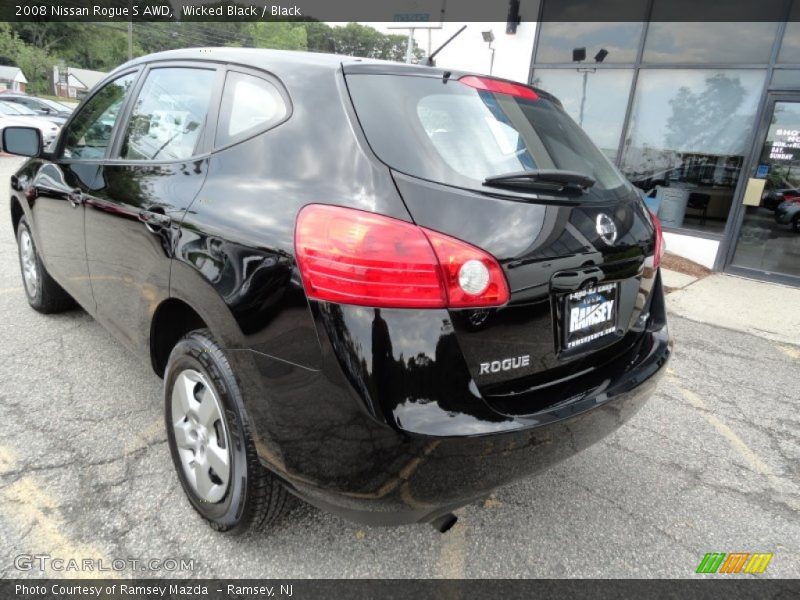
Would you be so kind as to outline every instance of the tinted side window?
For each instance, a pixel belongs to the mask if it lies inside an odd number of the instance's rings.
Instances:
[[[14,97],[12,98],[4,98],[4,100],[13,103],[22,105],[33,110],[41,110],[42,107],[38,105],[34,102],[30,100],[23,98]]]
[[[29,108],[34,109],[35,105],[31,102],[23,99],[17,98],[9,98],[7,101],[14,103],[21,104]]]
[[[188,159],[194,155],[205,128],[216,72],[208,69],[184,68],[157,68],[149,73],[136,101],[124,136],[120,154],[122,159],[139,160],[175,160]]]
[[[135,81],[135,74],[131,73],[116,79],[109,83],[92,97],[71,122],[66,130],[64,146],[62,157],[76,159],[101,159],[105,157],[106,150],[111,140],[112,131],[120,110],[130,89]]]
[[[237,72],[228,72],[222,99],[221,116],[216,137],[216,146],[226,145],[238,139],[243,139],[261,130],[267,129],[283,120],[288,113],[288,107],[277,87],[265,79]]]

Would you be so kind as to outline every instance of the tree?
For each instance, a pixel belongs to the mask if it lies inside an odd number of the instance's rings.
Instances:
[[[55,62],[46,50],[26,43],[16,34],[8,23],[0,23],[0,63],[8,65],[13,65],[20,68],[28,81],[27,90],[33,93],[49,93],[48,77]]]
[[[15,32],[21,40],[36,47],[44,50],[48,50],[62,42],[69,40],[80,40],[84,32],[84,24],[78,23],[52,22],[15,22],[12,25]]]
[[[0,64],[5,65],[16,65],[16,58],[23,43],[12,29],[8,23],[0,22]]]
[[[26,76],[28,83],[26,90],[30,93],[37,94],[46,94],[51,93],[49,82],[49,76],[55,63],[54,59],[44,50],[30,45],[22,45],[15,59],[16,64]]]
[[[355,23],[350,23],[342,27],[331,27],[323,23],[308,21],[305,25],[308,37],[308,50],[387,60],[401,61],[405,60],[407,44],[407,39],[406,35],[384,34],[371,27]],[[414,47],[413,56],[418,60],[422,59],[423,53],[421,49]]]
[[[709,152],[714,149],[727,146],[747,132],[735,126],[738,119],[737,112],[745,97],[746,90],[738,77],[732,77],[721,73],[706,78],[704,89],[694,92],[684,86],[679,89],[677,95],[669,101],[672,111],[667,121],[666,147],[670,149],[692,151],[701,150]]]
[[[301,24],[284,21],[282,22],[263,22],[249,23],[245,31],[250,38],[253,47],[264,48],[305,51],[308,47],[306,28]]]
[[[81,44],[69,43],[63,40],[52,46],[51,52],[58,55],[61,60],[68,66],[103,71],[109,71],[128,59],[128,47],[127,32],[122,28],[112,24],[84,24],[84,28],[80,36]],[[135,46],[134,50],[140,49]]]

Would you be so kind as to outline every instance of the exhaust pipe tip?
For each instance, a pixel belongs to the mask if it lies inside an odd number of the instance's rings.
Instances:
[[[457,521],[458,517],[452,513],[446,513],[446,514],[436,518],[429,523],[441,533],[445,533],[453,527]]]

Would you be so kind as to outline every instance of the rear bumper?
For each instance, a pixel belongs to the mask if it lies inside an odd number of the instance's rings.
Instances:
[[[248,408],[257,432],[260,458],[294,493],[314,505],[360,523],[391,525],[430,521],[472,501],[487,496],[493,489],[544,469],[599,441],[630,419],[649,398],[672,352],[666,323],[660,329],[645,332],[633,363],[628,362],[625,370],[607,374],[603,381],[581,397],[569,399],[544,412],[514,418],[491,411],[478,395],[460,411],[451,406],[442,407],[442,401],[418,403],[428,412],[415,415],[415,427],[441,432],[432,436],[400,430],[411,425],[402,411],[378,414],[362,401],[364,392],[346,368],[333,369],[328,359],[324,370],[312,371],[250,351],[232,352],[246,392]]]
[[[513,419],[505,432],[458,438],[428,438],[394,475],[377,490],[373,498],[304,486],[297,488],[301,496],[312,503],[354,521],[382,525],[396,525],[430,521],[472,501],[486,497],[494,489],[546,469],[592,445],[617,429],[634,415],[650,397],[668,359],[671,346],[664,331],[653,335],[653,348],[646,362],[629,377],[600,393],[554,413],[539,415],[544,424],[537,423],[537,418]]]

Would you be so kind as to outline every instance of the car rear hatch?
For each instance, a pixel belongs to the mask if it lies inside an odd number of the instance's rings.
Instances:
[[[415,223],[460,239],[492,253],[503,267],[511,292],[509,304],[499,308],[450,311],[455,333],[473,378],[483,397],[496,409],[508,414],[529,414],[564,401],[580,390],[580,378],[623,356],[637,343],[647,325],[651,297],[657,279],[655,225],[634,187],[627,182],[566,113],[556,99],[539,90],[498,80],[447,73],[437,69],[393,72],[371,65],[345,67],[347,85],[367,141],[377,156],[391,168],[395,183]],[[506,180],[485,180],[512,173]]]

